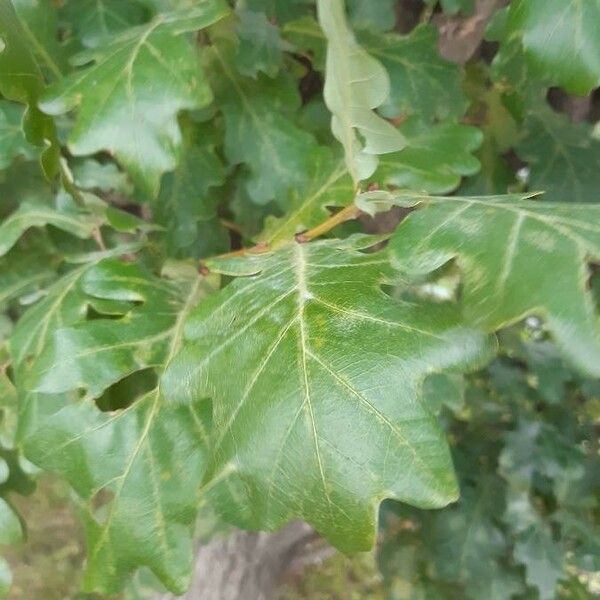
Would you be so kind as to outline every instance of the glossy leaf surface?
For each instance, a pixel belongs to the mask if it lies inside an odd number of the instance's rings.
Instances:
[[[544,318],[560,346],[573,362],[591,374],[599,374],[600,330],[593,300],[586,283],[589,276],[588,261],[600,257],[600,208],[588,205],[555,204],[513,196],[489,197],[424,199],[425,208],[412,214],[400,227],[391,245],[391,251],[398,268],[419,271],[432,271],[455,258],[461,272],[463,284],[462,301],[467,318],[492,331],[528,316],[535,315]]]
[[[76,123],[69,135],[69,148],[74,155],[90,154],[103,150],[109,151],[127,168],[135,182],[151,196],[156,195],[161,174],[175,166],[181,142],[181,135],[176,122],[177,113],[184,109],[202,108],[212,100],[212,94],[189,43],[181,34],[208,26],[227,14],[227,7],[218,0],[204,0],[192,10],[159,15],[147,25],[131,29],[95,50],[90,50],[79,55],[77,64],[89,66],[57,83],[48,90],[39,106],[48,114],[61,115],[77,107],[78,114]],[[161,86],[154,85],[148,78],[149,71],[161,78]],[[93,96],[87,93],[91,86],[96,90]],[[142,121],[145,127],[137,126]]]
[[[171,402],[185,405],[209,395],[214,401],[214,437],[209,478],[228,478],[216,487],[219,509],[238,524],[271,529],[294,517],[303,517],[340,548],[349,551],[366,549],[373,543],[375,533],[374,508],[383,498],[391,496],[422,507],[439,507],[453,501],[457,492],[447,448],[435,419],[419,399],[419,384],[428,372],[473,367],[485,360],[491,346],[485,336],[459,327],[453,307],[395,302],[378,289],[390,274],[385,253],[366,254],[341,247],[338,241],[302,245],[294,243],[276,253],[234,262],[211,263],[211,267],[226,273],[255,276],[240,278],[193,312],[186,326],[186,345],[162,378],[163,391]]]

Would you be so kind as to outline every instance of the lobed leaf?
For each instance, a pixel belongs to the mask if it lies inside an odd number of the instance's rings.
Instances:
[[[18,209],[9,215],[0,225],[0,256],[5,255],[14,245],[27,229],[34,227],[42,227],[51,225],[78,237],[84,239],[89,238],[94,230],[102,223],[102,217],[95,217],[87,212],[76,210],[59,210],[40,203],[25,201]]]
[[[428,125],[415,118],[411,118],[400,126],[400,130],[407,140],[407,146],[399,152],[386,155],[380,158],[379,166],[372,179],[375,183],[434,193],[447,193],[459,186],[462,177],[478,173],[481,164],[472,154],[482,143],[482,132],[476,128],[453,123],[444,123],[437,125]]]
[[[600,37],[598,33],[600,26],[600,2],[596,0],[515,0],[509,6],[503,38],[503,42],[508,45],[512,40],[521,40],[527,63],[531,73],[544,82],[562,87],[570,93],[582,95],[588,94],[592,89],[600,85]]]
[[[68,147],[75,156],[92,154],[104,150],[110,152],[128,170],[136,184],[152,198],[157,195],[161,174],[175,167],[181,144],[181,137],[176,118],[179,110],[205,107],[212,99],[212,94],[192,48],[182,34],[209,26],[225,16],[229,10],[222,0],[202,0],[191,9],[157,15],[149,24],[127,30],[99,48],[89,50],[79,55],[77,64],[90,66],[72,74],[50,87],[40,102],[43,111],[51,115],[60,115],[79,108],[75,124],[69,134]]]
[[[392,260],[402,270],[431,272],[454,258],[462,273],[462,303],[467,320],[492,331],[531,315],[543,317],[562,351],[580,368],[592,375],[600,375],[600,330],[594,302],[587,285],[589,261],[600,258],[600,207],[592,205],[560,204],[529,200],[522,196],[424,198],[406,193],[388,196],[390,203],[424,202],[424,209],[411,214],[398,229],[391,243]]]
[[[523,123],[522,137],[515,149],[519,156],[528,163],[530,171],[528,182],[530,189],[544,192],[544,199],[548,201],[586,203],[595,201],[595,195],[600,185],[600,140],[593,137],[592,127],[585,123],[575,124],[570,122],[566,116],[558,114],[545,105],[539,108],[530,110]]]
[[[332,114],[332,132],[341,143],[344,149],[346,165],[355,183],[371,176],[377,167],[377,155],[400,150],[406,144],[403,136],[389,123],[376,114],[373,110],[385,103],[391,90],[387,73],[381,64],[371,56],[357,43],[353,33],[347,24],[342,0],[320,0],[317,4],[320,24],[327,39],[327,58],[324,94],[325,101]]]
[[[223,185],[226,179],[226,169],[216,151],[217,140],[213,130],[208,125],[197,126],[190,122],[183,124],[183,153],[175,172],[166,174],[163,178],[159,195],[153,204],[155,222],[166,227],[166,250],[174,256],[199,256],[227,251],[227,233],[220,224],[217,214],[217,205],[220,199],[214,188]]]
[[[288,245],[275,253],[210,263],[210,267],[226,274],[255,276],[237,279],[220,293],[197,306],[186,324],[184,348],[163,375],[162,388],[169,401],[186,406],[200,398],[211,397],[214,402],[212,456],[206,482],[213,487],[214,505],[230,520],[245,527],[272,529],[297,516],[306,520],[343,551],[365,550],[374,543],[376,507],[383,498],[392,497],[423,507],[441,507],[456,499],[457,490],[447,445],[432,413],[420,399],[419,389],[426,374],[437,371],[472,368],[486,359],[493,344],[482,334],[461,328],[455,310],[449,305],[415,304],[394,301],[379,289],[390,275],[386,253],[364,254],[352,248],[353,240],[347,242],[331,241]]]
[[[146,16],[146,11],[143,5],[136,0],[125,2],[121,0],[68,0],[64,12],[65,17],[73,28],[75,34],[86,48],[94,48],[99,46],[115,35],[143,22]]]
[[[134,397],[119,398],[120,410],[101,413],[93,402],[112,386],[136,373],[143,374],[153,368],[158,374],[179,349],[188,312],[205,292],[202,280],[180,284],[156,278],[137,265],[107,259],[87,267],[78,280],[80,302],[88,302],[98,311],[116,313],[113,318],[86,319],[62,329],[58,322],[27,375],[27,387],[37,394],[44,394],[22,442],[28,457],[38,466],[65,476],[83,500],[87,542],[89,547],[85,588],[115,594],[135,569],[147,565],[174,593],[182,593],[189,584],[192,561],[192,531],[198,503],[197,493],[204,468],[204,442],[210,414],[205,403],[196,402],[184,407],[166,406],[161,390],[150,375]],[[64,392],[83,388],[88,393],[79,400]]]
[[[300,103],[297,91],[290,80],[284,77],[273,80],[260,75],[256,81],[238,76],[234,64],[233,50],[226,42],[212,46],[214,86],[217,103],[224,116],[226,129],[225,138],[225,153],[231,165],[246,164],[250,172],[246,187],[251,199],[259,205],[275,200],[283,204],[289,190],[303,186],[311,162],[312,154],[317,148],[316,142],[312,136],[295,125],[289,114],[293,115]]]
[[[13,160],[18,157],[22,157],[26,159],[33,159],[36,155],[36,150],[27,140],[24,135],[22,128],[22,121],[24,112],[22,108],[6,101],[0,102],[0,137],[2,141],[0,148],[0,169],[5,169],[10,166]]]
[[[34,145],[45,150],[42,154],[42,165],[48,177],[55,175],[58,167],[58,147],[54,122],[39,110],[38,101],[43,91],[45,84],[41,69],[30,49],[30,42],[10,0],[1,0],[0,6],[0,91],[5,99],[27,104],[24,120],[26,138]]]
[[[290,191],[286,213],[283,217],[268,217],[263,230],[257,240],[267,243],[271,249],[290,242],[296,234],[315,226],[326,219],[328,215],[327,207],[343,207],[351,203],[354,193],[353,183],[342,158],[337,158],[329,149],[322,147],[313,153],[313,158],[310,171],[307,175],[307,182],[299,189]]]
[[[432,25],[420,25],[408,34],[403,36],[393,33],[378,35],[367,32],[361,33],[359,37],[360,41],[373,57],[377,58],[388,72],[391,84],[389,98],[381,108],[381,112],[387,117],[418,115],[424,120],[429,121],[458,118],[463,115],[468,105],[467,99],[462,89],[462,75],[460,67],[445,60],[440,56],[437,43],[439,34]]]

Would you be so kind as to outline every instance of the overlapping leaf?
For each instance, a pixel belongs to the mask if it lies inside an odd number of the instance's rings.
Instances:
[[[18,157],[23,157],[29,159],[34,158],[36,154],[35,149],[26,139],[22,130],[23,110],[18,106],[5,101],[0,103],[0,138],[2,141],[0,148],[0,169],[4,169],[10,165],[13,160]]]
[[[77,36],[86,47],[96,47],[112,36],[142,22],[147,15],[143,5],[136,0],[125,2],[121,0],[70,0],[66,3],[65,12],[65,17],[69,22]]]
[[[532,74],[548,84],[561,86],[571,93],[585,95],[600,84],[600,37],[598,33],[600,26],[600,2],[596,0],[515,0],[509,5],[504,32],[504,43],[508,44],[512,40],[521,40],[528,65]]]
[[[528,163],[530,171],[528,182],[531,190],[544,192],[544,200],[582,203],[595,202],[600,183],[600,141],[592,136],[592,129],[587,123],[575,124],[570,122],[566,116],[555,113],[548,107],[540,107],[539,109],[530,111],[523,124],[522,137],[516,148],[518,155]]]
[[[22,530],[20,521],[8,503],[0,496],[0,546],[14,544],[22,539]],[[0,598],[6,598],[10,590],[12,582],[12,575],[8,564],[0,555]],[[4,483],[0,477],[0,484]]]
[[[183,132],[183,155],[175,171],[164,176],[159,195],[155,202],[155,221],[166,227],[166,245],[169,252],[175,255],[198,256],[223,252],[227,249],[227,234],[221,226],[217,217],[217,204],[220,196],[212,189],[225,183],[225,168],[215,151],[216,141],[214,133],[209,126],[199,127],[190,122],[185,124]]]
[[[435,126],[426,125],[418,119],[414,118],[404,123],[400,128],[407,141],[407,146],[399,152],[380,157],[379,167],[373,177],[373,182],[409,189],[425,191],[429,193],[443,193],[451,191],[459,185],[462,177],[475,174],[480,169],[480,163],[472,154],[482,143],[482,135],[479,129],[453,123],[446,123]]]
[[[55,127],[53,121],[42,113],[38,107],[38,101],[44,88],[44,79],[40,68],[32,52],[23,27],[10,1],[4,0],[0,3],[0,63],[0,91],[4,97],[28,105],[25,117],[25,133],[28,140],[33,144],[46,150],[42,156],[42,163],[48,176],[54,175],[57,169],[58,148],[57,150]]]
[[[64,475],[86,503],[84,512],[88,547],[88,565],[85,584],[88,589],[114,593],[122,586],[127,576],[139,566],[148,566],[173,592],[183,592],[189,581],[192,557],[191,531],[198,501],[196,496],[204,465],[204,427],[209,414],[199,401],[184,407],[167,406],[148,369],[160,370],[179,349],[184,319],[203,293],[201,280],[179,284],[154,277],[138,266],[106,259],[75,274],[52,304],[90,304],[99,312],[110,312],[115,317],[76,322],[69,327],[60,328],[61,322],[50,323],[33,334],[38,344],[41,335],[48,337],[41,354],[27,374],[28,388],[44,395],[35,415],[25,426],[24,447],[30,459],[45,469]],[[100,412],[92,401],[113,385],[134,373],[147,374],[140,382],[139,396],[119,398],[119,403],[127,408],[110,413]],[[63,393],[83,388],[88,394],[78,401]],[[98,510],[97,496],[102,491],[108,502]]]
[[[291,241],[294,235],[310,228],[325,220],[328,215],[327,207],[342,207],[351,203],[354,195],[354,187],[342,158],[336,158],[333,153],[326,148],[320,148],[313,155],[313,161],[307,183],[298,190],[291,190],[289,201],[285,215],[278,218],[271,217],[267,218],[264,229],[258,238],[259,241],[265,242],[272,248]]]
[[[265,14],[244,9],[239,9],[236,13],[239,19],[238,29],[239,43],[235,60],[238,69],[243,75],[256,77],[259,71],[271,77],[276,76],[283,62],[283,50],[287,47],[281,37],[280,30],[276,26],[269,22]]]
[[[310,168],[311,155],[318,146],[313,137],[295,125],[290,116],[299,108],[300,100],[291,80],[284,76],[274,80],[259,75],[258,81],[238,76],[234,64],[233,49],[223,43],[213,46],[214,88],[218,105],[224,114],[226,127],[225,150],[227,157],[232,164],[247,164],[250,173],[246,188],[252,200],[261,205],[275,199],[283,204],[290,189],[301,187]]]
[[[59,36],[57,35],[58,17],[57,7],[49,0],[10,0],[19,18],[22,31],[24,35],[24,40],[44,73],[49,75],[53,79],[60,78],[66,62],[64,52],[59,42]]]
[[[442,506],[455,499],[457,491],[447,447],[433,415],[419,399],[419,384],[430,371],[470,368],[486,359],[491,346],[483,335],[460,327],[452,306],[395,302],[379,289],[390,273],[386,254],[367,254],[351,249],[352,239],[347,243],[336,241],[289,245],[275,253],[209,265],[226,273],[256,276],[239,278],[218,295],[199,305],[187,321],[185,347],[163,376],[162,389],[170,401],[185,405],[206,396],[214,398],[212,461],[208,481],[229,476],[223,483],[214,484],[215,504],[230,520],[248,527],[271,529],[294,517],[304,518],[337,546],[348,551],[370,548],[375,536],[375,506],[388,495],[424,507]]]
[[[110,151],[127,169],[138,186],[152,196],[156,195],[162,173],[175,167],[181,144],[181,136],[176,119],[178,111],[203,107],[211,101],[212,94],[191,45],[181,34],[208,26],[227,14],[227,6],[220,0],[203,0],[191,9],[159,15],[148,24],[128,30],[100,48],[82,53],[78,58],[79,65],[93,64],[55,84],[47,92],[39,106],[50,115],[60,115],[78,107],[77,119],[69,135],[68,146],[74,155],[92,154],[102,150]],[[160,79],[161,85],[154,85]]]
[[[461,117],[469,104],[461,87],[461,73],[459,67],[441,58],[437,46],[437,32],[433,26],[421,25],[404,37],[394,33],[379,35],[366,32],[360,35],[360,40],[371,55],[378,59],[388,72],[391,84],[389,99],[382,108],[382,113],[389,117],[417,115],[428,121]]]
[[[40,227],[51,225],[78,237],[83,239],[89,238],[91,234],[102,222],[102,217],[75,209],[69,210],[59,210],[41,203],[25,202],[0,224],[0,257],[10,250],[25,231],[32,227]]]
[[[358,29],[368,28],[377,31],[389,31],[394,27],[396,20],[395,6],[396,4],[395,0],[380,0],[376,2],[365,2],[361,0],[347,0],[346,4],[349,12],[351,22],[354,27]]]
[[[318,5],[319,21],[327,39],[327,57],[324,99],[332,115],[332,132],[343,146],[347,168],[355,183],[371,176],[377,167],[377,155],[398,151],[405,145],[404,137],[390,124],[373,111],[387,101],[390,90],[389,78],[383,66],[357,43],[352,31],[347,24],[342,0],[319,0]]]
[[[454,258],[462,272],[462,303],[468,319],[490,330],[497,329],[531,315],[543,317],[564,353],[578,366],[591,374],[600,375],[600,329],[594,303],[588,287],[588,261],[600,258],[600,206],[593,205],[545,203],[516,196],[434,198],[418,198],[409,194],[397,194],[391,203],[423,200],[425,208],[412,214],[400,227],[391,244],[392,255],[399,268],[429,273]]]
[[[553,600],[556,596],[556,589],[558,581],[563,577],[563,551],[557,543],[553,540],[551,530],[543,523],[539,523],[523,534],[515,546],[515,559],[520,563],[525,565],[527,576],[527,582],[538,590],[540,600]]]
[[[387,117],[405,117],[415,115],[428,122],[462,116],[469,104],[461,86],[462,75],[459,67],[441,58],[437,46],[437,32],[432,26],[421,25],[405,36],[394,33],[376,34],[367,30],[358,30],[357,34],[359,42],[368,53],[380,61],[387,71],[389,78],[389,97],[383,101],[380,111]],[[317,22],[309,16],[284,25],[285,36],[300,49],[312,53],[316,68],[323,69],[326,49],[326,41],[322,30]]]

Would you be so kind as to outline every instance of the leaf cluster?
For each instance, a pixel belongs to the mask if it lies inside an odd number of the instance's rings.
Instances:
[[[600,260],[600,144],[593,95],[585,119],[575,124],[560,106],[600,85],[599,0],[515,0],[495,12],[467,65],[450,62],[440,54],[437,23],[455,20],[478,24],[477,3],[464,0],[422,1],[417,14],[394,0],[62,0],[0,0],[0,545],[19,543],[27,528],[12,508],[15,495],[32,493],[37,470],[53,472],[70,482],[84,525],[87,548],[85,590],[109,595],[120,592],[139,569],[147,569],[170,591],[183,594],[190,581],[197,514],[202,508],[239,527],[271,531],[301,517],[345,553],[369,549],[380,538],[379,562],[392,598],[587,598],[590,572],[598,570],[596,434],[600,361],[597,265]],[[0,561],[0,598],[8,593],[11,571]]]

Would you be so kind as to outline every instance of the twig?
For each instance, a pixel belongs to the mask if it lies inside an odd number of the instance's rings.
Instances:
[[[353,203],[352,203],[313,228],[295,235],[295,241],[302,244],[306,243],[327,233],[337,226],[347,221],[356,219],[361,213],[360,209]],[[205,262],[209,260],[235,258],[264,253],[268,251],[270,246],[265,242],[260,242],[253,246],[240,249],[211,257],[210,259],[204,259],[200,261],[199,272],[203,275],[207,275],[210,271]]]
[[[353,203],[339,211],[322,223],[313,228],[298,234],[294,237],[298,243],[305,243],[310,241],[327,233],[337,226],[347,221],[356,219],[360,214],[360,209]]]

